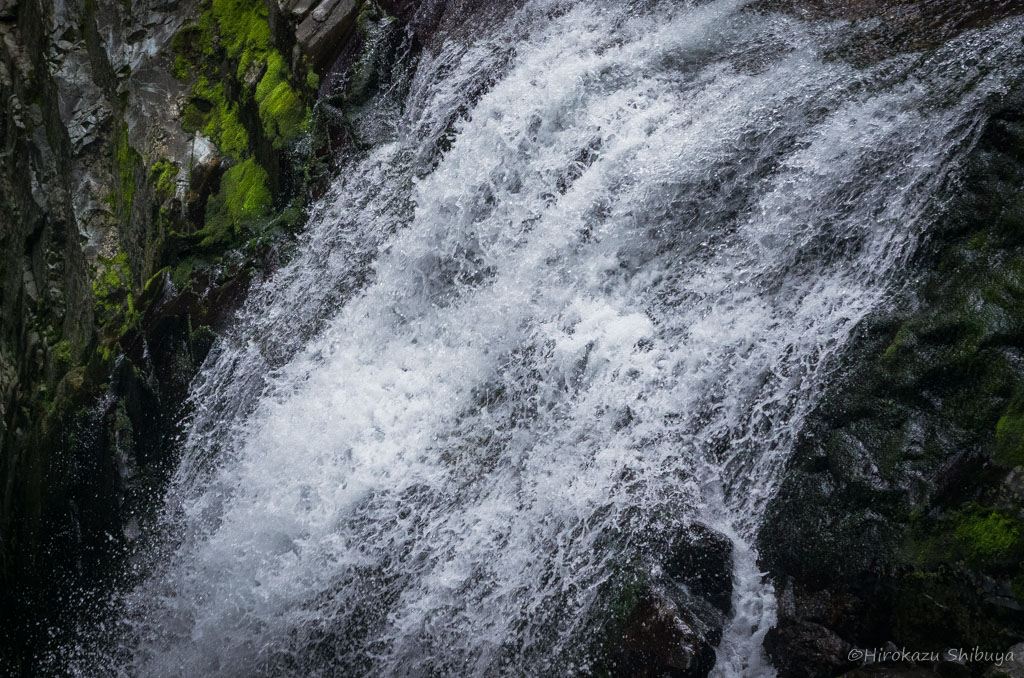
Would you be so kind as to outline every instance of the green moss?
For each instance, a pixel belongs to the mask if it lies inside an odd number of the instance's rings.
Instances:
[[[103,269],[100,275],[93,283],[93,291],[98,300],[105,300],[119,290],[130,287],[130,272],[127,254],[122,252],[111,258],[100,257]]]
[[[188,132],[194,132],[200,129],[205,125],[207,115],[200,111],[195,103],[190,102],[185,108],[183,112],[181,121],[183,129]]]
[[[170,273],[170,267],[168,266],[158,270],[148,279],[143,287],[143,291],[146,293],[153,293],[156,286],[160,285],[164,275]]]
[[[267,70],[256,88],[255,97],[266,137],[271,140],[275,148],[279,148],[308,128],[309,111],[296,91],[288,81],[288,70],[283,56],[274,50],[267,58]]]
[[[1014,467],[1024,464],[1024,408],[1019,400],[1015,400],[1010,404],[1005,413],[998,421],[996,427],[996,441],[994,455],[995,462],[1006,467]]]
[[[228,57],[239,62],[237,72],[239,79],[254,61],[262,57],[270,49],[271,37],[268,21],[268,10],[262,0],[213,0],[210,11],[218,26],[222,44]]]
[[[902,325],[898,331],[892,343],[885,350],[882,357],[883,361],[893,361],[903,350],[912,350],[917,342],[913,332],[907,325]]]
[[[183,114],[182,125],[185,130],[192,132],[199,130],[214,141],[222,151],[236,159],[241,159],[249,150],[249,136],[238,117],[238,105],[227,101],[222,81],[212,85],[207,76],[200,76],[193,88],[193,101],[188,104]]]
[[[1021,537],[1021,521],[1013,515],[998,509],[971,504],[967,504],[955,512],[937,520],[927,520],[920,516],[912,523],[899,553],[899,561],[921,571],[936,571],[952,566],[979,567],[994,575],[1018,569],[1019,561],[1024,542]]]
[[[1003,556],[1020,543],[1020,530],[1018,521],[994,510],[977,509],[960,518],[955,529],[955,537],[966,552],[968,558],[981,560]]]
[[[280,148],[306,130],[309,113],[307,108],[295,91],[287,82],[281,84],[271,92],[269,96],[260,103],[259,109],[266,136],[271,139],[275,148]]]
[[[263,0],[213,0],[196,25],[183,28],[172,42],[176,53],[175,74],[184,77],[193,69],[199,76],[192,89],[193,100],[183,112],[182,125],[188,132],[200,131],[213,140],[222,151],[239,161],[249,154],[251,130],[246,129],[239,116],[239,106],[245,102],[236,98],[228,99],[217,57],[218,49],[232,67],[234,80],[241,82],[254,63],[267,62],[266,70],[252,95],[257,105],[261,130],[275,148],[281,148],[308,128],[309,110],[291,80],[292,76],[286,59],[272,45],[267,9]],[[307,63],[304,83],[312,91],[319,85],[318,78]],[[245,87],[237,88],[243,99],[249,95]]]
[[[194,48],[198,54],[208,60],[215,56],[216,49],[216,45],[219,40],[216,21],[211,11],[207,10],[200,17],[197,28],[199,32],[199,36]]]
[[[185,80],[189,77],[192,67],[191,61],[182,55],[177,55],[175,58],[172,69],[172,74],[176,79]]]
[[[219,136],[220,140],[219,147],[225,152],[237,159],[241,158],[249,149],[249,134],[238,118],[237,106],[233,106],[224,112],[220,120]]]
[[[141,157],[135,149],[131,147],[128,141],[127,125],[124,125],[115,145],[115,162],[119,177],[119,199],[122,210],[122,215],[130,215],[136,189],[134,174],[136,165],[141,162]]]
[[[53,346],[52,352],[54,361],[59,370],[63,371],[68,369],[72,366],[73,362],[71,347],[70,343],[67,339],[63,339]]]
[[[155,163],[151,169],[151,175],[156,193],[158,198],[162,199],[166,199],[174,196],[177,189],[176,179],[178,172],[178,168],[177,164],[164,160]]]
[[[197,53],[197,47],[202,38],[202,29],[197,25],[187,25],[179,29],[177,33],[173,36],[171,44],[173,52],[178,56],[187,57]]]
[[[973,251],[981,251],[989,248],[990,243],[990,239],[988,234],[984,232],[980,232],[973,235],[968,241],[966,245],[966,249]]]
[[[95,310],[102,335],[100,351],[104,358],[110,357],[112,347],[124,332],[136,326],[140,318],[132,291],[131,274],[127,254],[122,252],[111,258],[99,257],[103,268],[93,284]]]
[[[232,241],[240,234],[243,227],[267,215],[271,202],[271,195],[268,185],[268,173],[251,158],[225,171],[218,193],[208,203],[206,213],[206,224],[197,234],[200,238],[200,246],[205,247],[224,245]]]
[[[178,263],[170,274],[171,281],[176,288],[181,289],[187,289],[190,285],[195,263],[193,259],[190,258]]]
[[[260,103],[267,98],[273,90],[281,84],[287,81],[287,67],[283,56],[279,52],[275,51],[267,55],[267,68],[256,88],[254,97],[257,103]]]

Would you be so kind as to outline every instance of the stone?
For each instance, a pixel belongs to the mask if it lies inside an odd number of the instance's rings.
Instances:
[[[323,0],[299,25],[296,31],[296,39],[315,66],[322,66],[339,50],[346,34],[354,29],[357,11],[355,0]]]
[[[826,675],[838,675],[854,664],[848,659],[853,646],[829,628],[813,622],[803,621],[799,623],[773,628],[766,635],[764,647],[781,677],[790,678],[815,678]]]
[[[684,585],[695,594],[705,599],[721,611],[728,614],[732,606],[732,542],[728,537],[704,525],[695,523],[684,528],[677,537],[664,564],[665,574]]]
[[[991,666],[985,674],[984,678],[1024,678],[1024,643],[1019,643],[1005,650],[1003,661],[997,661],[995,665]]]
[[[625,677],[666,676],[673,678],[704,678],[715,665],[716,651],[732,606],[732,542],[728,537],[704,525],[694,523],[683,528],[667,545],[659,563],[648,574],[636,602],[626,615],[611,648],[613,663],[612,675]]]
[[[315,0],[289,0],[285,8],[292,14],[299,17],[305,17],[309,12],[313,5]]]
[[[256,60],[251,63],[244,74],[243,81],[247,87],[251,89],[256,87],[268,69],[266,60]]]
[[[71,142],[73,155],[80,155],[85,148],[99,139],[104,127],[111,119],[112,113],[101,88],[97,85],[88,60],[84,44],[66,54],[54,76],[58,91],[58,110]]]
[[[671,676],[675,678],[694,678],[707,675],[715,663],[715,648],[710,631],[720,621],[716,618],[710,622],[699,610],[686,605],[685,597],[666,589],[654,588],[645,594],[625,623],[622,638],[625,654],[616,667],[620,670],[625,669],[633,676]]]

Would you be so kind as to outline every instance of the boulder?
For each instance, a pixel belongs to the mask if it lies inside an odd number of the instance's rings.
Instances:
[[[295,5],[296,10],[309,11],[296,30],[296,38],[304,53],[316,67],[321,67],[335,55],[347,34],[355,28],[357,12],[355,0],[323,0],[311,10],[301,1]]]
[[[691,524],[679,532],[645,578],[633,602],[612,635],[610,651],[610,675],[636,677],[704,678],[714,668],[717,647],[731,611],[732,579],[732,543],[728,538],[704,525]]]
[[[638,677],[653,676],[669,676],[673,678],[694,678],[706,676],[715,665],[715,644],[720,640],[725,619],[723,614],[676,586],[656,585],[647,590],[625,622],[622,633],[622,652],[616,667],[624,674]]]

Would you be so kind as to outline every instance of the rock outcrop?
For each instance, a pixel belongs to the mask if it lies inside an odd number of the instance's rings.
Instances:
[[[940,653],[939,661],[905,662],[885,675],[914,675],[924,669],[954,676],[980,676],[990,670],[991,661],[949,661],[949,648],[1004,653],[1024,637],[1024,427],[1021,417],[1024,394],[1024,204],[1024,87],[1019,86],[996,102],[962,176],[954,200],[924,257],[925,282],[914,296],[861,326],[844,378],[828,396],[808,425],[761,534],[761,553],[780,593],[779,623],[765,643],[783,678],[839,675],[869,658],[857,651],[884,648]]]
[[[606,640],[600,651],[606,675],[636,678],[704,678],[715,665],[715,651],[732,608],[732,542],[725,536],[703,525],[692,523],[667,543],[658,545],[652,550],[651,559],[641,558],[642,565],[632,567],[623,583],[615,589]]]

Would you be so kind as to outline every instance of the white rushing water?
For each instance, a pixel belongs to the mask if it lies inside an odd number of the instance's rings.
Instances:
[[[929,55],[908,54],[859,69],[826,55],[845,29],[746,8],[737,0],[704,3],[531,0],[477,37],[450,40],[417,64],[403,110],[373,150],[350,161],[315,212],[293,261],[255,292],[235,331],[218,343],[194,389],[197,411],[167,501],[163,527],[173,538],[146,580],[119,601],[128,631],[116,671],[130,676],[585,676],[610,580],[645,544],[696,520],[734,539],[734,616],[719,648],[715,676],[773,676],[760,645],[775,616],[773,591],[762,579],[751,543],[795,437],[857,321],[884,303],[929,223],[958,157],[971,142],[985,97],[1001,87],[986,61],[1017,57],[1020,26],[1005,24],[967,35]],[[446,129],[452,146],[441,155],[434,142]]]

